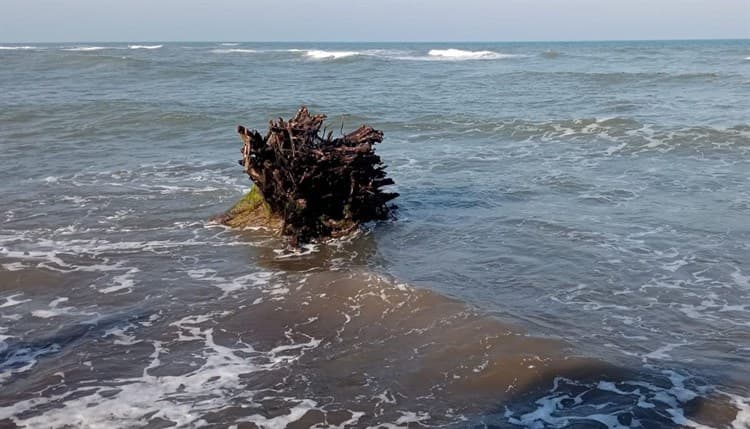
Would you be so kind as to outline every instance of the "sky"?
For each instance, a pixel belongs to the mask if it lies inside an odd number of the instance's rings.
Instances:
[[[177,41],[516,41],[750,38],[750,0],[366,0],[0,0],[0,42]]]

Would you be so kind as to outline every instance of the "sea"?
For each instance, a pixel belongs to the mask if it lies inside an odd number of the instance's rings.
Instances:
[[[0,428],[750,428],[750,40],[683,41],[484,43],[173,43],[167,42],[28,44],[0,44]],[[395,219],[366,225],[351,237],[295,249],[268,230],[230,229],[211,221],[252,187],[241,166],[237,124],[265,132],[270,119],[293,116],[300,105],[328,116],[327,129],[339,135],[366,123],[385,133],[377,149],[399,194]]]

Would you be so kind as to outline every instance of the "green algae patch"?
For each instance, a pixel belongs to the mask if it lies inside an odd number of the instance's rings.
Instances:
[[[214,219],[215,221],[234,228],[266,228],[275,232],[280,231],[284,221],[279,217],[273,214],[260,191],[255,185],[246,194],[225,213]]]

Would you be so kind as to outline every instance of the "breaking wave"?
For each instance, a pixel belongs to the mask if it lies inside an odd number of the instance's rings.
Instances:
[[[163,47],[162,43],[158,45],[128,45],[129,50],[130,49],[148,49],[146,50],[159,49]]]
[[[39,49],[38,47],[32,46],[0,46],[0,50],[32,50]]]
[[[355,56],[361,55],[361,53],[357,51],[336,51],[314,50],[308,50],[305,55],[310,58],[315,59],[337,59]],[[291,49],[290,52],[294,52]]]
[[[504,54],[492,51],[483,50],[481,51],[470,51],[452,48],[448,49],[433,49],[428,52],[428,57],[450,60],[476,60],[499,59],[516,57],[518,55]]]
[[[78,46],[76,47],[66,48],[62,48],[63,51],[80,51],[84,52],[89,51],[96,51],[110,49],[118,49],[114,47],[91,46]]]

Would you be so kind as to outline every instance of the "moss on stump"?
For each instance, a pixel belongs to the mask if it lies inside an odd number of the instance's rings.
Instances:
[[[275,232],[280,232],[284,221],[278,216],[273,214],[258,188],[253,185],[250,190],[225,213],[215,218],[215,221],[236,228],[266,228]]]

